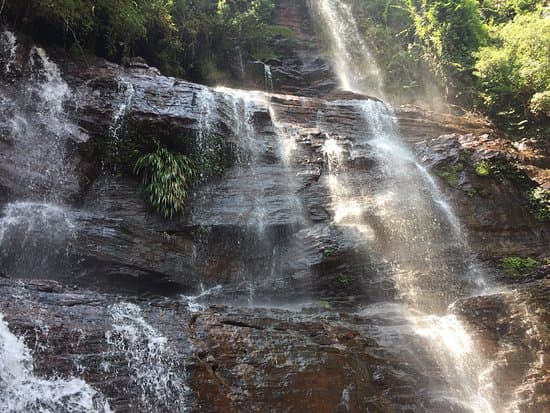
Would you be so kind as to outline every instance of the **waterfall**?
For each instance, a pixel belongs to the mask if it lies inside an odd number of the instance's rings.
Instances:
[[[337,106],[352,106],[364,118],[366,129],[361,141],[350,144],[331,134],[329,125],[324,125],[320,113],[321,129],[327,132],[323,149],[329,169],[327,184],[332,197],[334,224],[351,227],[367,239],[377,256],[391,265],[389,271],[403,300],[409,308],[406,316],[414,332],[425,339],[450,388],[449,400],[474,412],[485,413],[495,411],[490,401],[490,386],[486,381],[486,373],[489,368],[489,362],[479,355],[473,341],[465,327],[455,316],[447,315],[448,309],[457,298],[481,292],[486,283],[483,273],[479,271],[457,218],[430,175],[401,139],[391,108],[381,102],[369,101],[339,101],[330,103]],[[343,89],[356,92],[381,94],[383,87],[382,77],[366,44],[359,34],[350,6],[339,0],[320,0],[310,5],[317,12],[328,35],[334,66]],[[361,183],[356,171],[349,170],[342,155],[344,151],[350,151],[352,158],[362,156],[375,161],[373,180],[366,185]]]
[[[0,216],[0,258],[4,272],[11,276],[25,278],[33,277],[45,279],[51,276],[62,276],[66,274],[70,265],[69,257],[71,241],[76,235],[76,223],[71,212],[63,207],[45,203],[27,202],[17,202],[6,205]]]
[[[263,63],[264,68],[265,88],[268,93],[273,93],[274,90],[273,77],[270,65]]]
[[[342,89],[353,92],[371,94],[380,98],[384,97],[382,75],[374,57],[361,34],[354,18],[351,6],[344,3],[340,0],[309,0],[309,7],[319,15],[323,28],[327,33],[330,52],[334,68]]]
[[[11,142],[9,150],[17,161],[10,173],[14,175],[13,179],[21,180],[21,187],[26,189],[24,196],[29,199],[59,203],[62,195],[70,196],[74,194],[60,194],[59,188],[68,187],[78,191],[78,182],[71,164],[68,160],[70,155],[67,147],[69,140],[78,141],[87,139],[77,127],[69,121],[64,109],[65,103],[73,97],[70,88],[62,78],[58,67],[49,58],[44,50],[34,46],[30,51],[26,67],[31,76],[19,87],[7,83],[0,98],[11,118],[5,121],[8,127],[7,136]],[[10,35],[2,38],[11,39]]]
[[[67,379],[56,378],[48,379],[37,377],[33,372],[33,361],[30,351],[25,345],[23,340],[11,333],[3,315],[0,313],[0,390],[2,397],[0,401],[0,410],[6,413],[33,412],[52,413],[64,412],[85,413],[110,413],[111,410],[108,403],[101,394],[80,379],[75,378]]]
[[[109,345],[111,354],[121,352],[127,363],[131,382],[130,386],[138,386],[140,396],[140,406],[132,406],[142,412],[172,411],[183,412],[187,411],[186,404],[189,397],[189,390],[185,382],[186,377],[185,368],[177,353],[171,349],[167,338],[161,334],[145,320],[140,307],[130,303],[122,302],[110,306],[110,312],[112,319],[112,329],[106,333],[106,338]],[[105,362],[102,367],[106,373],[116,374],[120,372],[111,371],[109,362]]]
[[[112,122],[109,129],[109,133],[115,147],[115,148],[119,145],[120,138],[119,134],[124,122],[126,116],[131,108],[136,91],[131,81],[125,78],[118,79],[117,92],[121,99],[119,104],[113,112],[112,118]]]
[[[12,141],[7,150],[14,152],[11,157],[16,160],[12,170],[8,170],[27,192],[18,195],[21,201],[7,204],[0,213],[0,261],[7,274],[24,277],[42,277],[65,270],[69,241],[74,236],[75,225],[68,212],[63,206],[63,197],[73,195],[63,193],[58,189],[68,187],[78,191],[78,183],[71,164],[67,147],[69,139],[79,139],[81,135],[77,128],[67,118],[63,104],[72,97],[71,90],[62,77],[58,67],[49,58],[43,49],[34,47],[30,50],[27,66],[30,76],[23,84],[21,89],[13,88],[8,85],[3,89],[9,92],[0,97],[13,118],[6,122],[8,127],[6,136]],[[13,61],[16,41],[14,34],[6,32],[2,35],[4,48],[10,50],[9,61]],[[3,73],[9,69],[8,64]]]

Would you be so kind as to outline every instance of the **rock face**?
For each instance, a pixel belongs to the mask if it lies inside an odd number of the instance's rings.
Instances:
[[[544,256],[548,254],[550,227],[548,223],[538,221],[528,207],[527,190],[534,185],[544,187],[548,186],[545,166],[550,160],[548,153],[533,151],[527,143],[514,146],[510,142],[495,136],[493,131],[490,135],[456,134],[444,135],[437,138],[417,144],[417,150],[423,161],[437,174],[443,177],[448,195],[453,199],[462,222],[467,226],[476,250],[480,251],[486,258],[499,258],[512,255],[529,256]],[[475,172],[476,166],[484,163],[495,164],[501,171],[487,177]]]
[[[550,377],[547,356],[550,344],[548,328],[550,320],[547,308],[550,284],[546,273],[546,279],[526,283],[513,290],[505,291],[498,294],[461,300],[456,305],[455,311],[467,320],[482,346],[484,356],[494,361],[488,374],[499,388],[515,388],[513,393],[494,393],[495,399],[500,399],[500,405],[502,409],[531,412],[545,412],[550,402]]]
[[[277,22],[295,31],[297,36],[277,38],[273,47],[282,58],[270,62],[275,94],[206,87],[163,75],[139,61],[125,68],[91,57],[74,59],[57,50],[48,54],[21,38],[13,54],[2,51],[0,86],[0,275],[0,310],[13,333],[22,337],[33,352],[37,376],[81,377],[107,398],[114,411],[282,412],[360,412],[467,412],[472,410],[446,394],[451,382],[413,327],[404,302],[415,302],[400,286],[400,264],[422,274],[414,279],[437,310],[471,290],[472,280],[454,277],[469,265],[462,243],[445,237],[446,232],[463,233],[448,223],[399,241],[410,250],[401,253],[411,261],[391,262],[392,243],[411,219],[385,221],[384,208],[396,199],[405,209],[404,195],[416,196],[410,187],[383,188],[385,177],[429,168],[439,177],[432,187],[422,187],[420,194],[441,188],[458,214],[474,251],[486,262],[511,255],[545,257],[548,253],[550,226],[536,220],[528,205],[525,185],[547,187],[548,154],[525,141],[514,146],[499,138],[486,120],[426,111],[411,105],[384,110],[407,144],[390,147],[402,157],[403,171],[391,171],[380,152],[376,126],[381,120],[366,109],[381,106],[374,98],[338,91],[329,63],[322,54],[305,2],[280,0],[276,10]],[[459,300],[454,313],[469,324],[487,359],[494,360],[491,372],[495,385],[493,401],[503,411],[543,412],[548,403],[547,328],[548,277],[543,268],[523,285],[497,294]],[[156,140],[209,162],[213,153],[226,170],[204,177],[193,187],[184,216],[169,222],[151,211],[140,195],[140,184],[130,171],[128,150]],[[486,161],[517,167],[528,175],[520,180],[475,174],[477,164]],[[428,257],[445,258],[444,270],[415,259],[424,253],[421,240],[433,236]],[[259,63],[251,68],[250,85],[262,86],[264,65]],[[388,196],[375,205],[370,190],[388,188]],[[416,214],[414,210],[396,214],[399,219]],[[414,147],[422,163],[416,161],[407,147]],[[358,214],[368,225],[355,225]],[[352,196],[364,204],[346,203]],[[498,394],[514,396],[498,402]]]
[[[404,347],[390,351],[380,346],[383,341],[381,318],[364,315],[345,315],[289,312],[285,310],[233,308],[218,306],[192,312],[186,302],[172,299],[134,299],[79,290],[68,290],[57,283],[48,281],[13,282],[0,279],[0,292],[3,298],[0,309],[13,333],[26,337],[27,346],[34,349],[35,373],[48,378],[53,374],[80,377],[109,400],[110,407],[118,412],[145,411],[193,411],[202,412],[281,411],[358,412],[367,411],[447,411],[451,406],[428,391],[428,383],[437,382],[437,369],[420,348],[409,364],[402,361],[402,352],[410,351],[418,339],[395,319],[395,333],[403,334]],[[385,308],[378,317],[393,317]]]

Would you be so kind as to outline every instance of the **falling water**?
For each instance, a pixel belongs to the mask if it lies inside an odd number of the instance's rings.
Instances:
[[[59,378],[49,379],[38,377],[33,373],[33,361],[31,353],[22,340],[11,333],[6,322],[0,313],[0,392],[2,396],[0,403],[0,410],[5,413],[33,412],[52,413],[64,412],[85,413],[110,413],[111,410],[108,403],[103,396],[83,381],[77,378],[63,379]]]
[[[76,235],[76,225],[70,212],[64,208],[51,204],[28,202],[17,202],[6,205],[0,215],[0,262],[4,271],[11,276],[46,278],[50,275],[60,276],[64,274],[69,264],[70,241]]]
[[[167,338],[161,334],[146,321],[139,306],[129,303],[119,303],[111,306],[110,311],[112,319],[112,329],[105,334],[111,352],[121,352],[127,363],[131,380],[131,385],[137,387],[141,396],[140,405],[136,407],[140,412],[174,411],[183,412],[187,411],[186,406],[190,391],[185,382],[186,377],[185,368],[179,355],[171,349]],[[110,365],[107,361],[103,366],[106,373],[118,373],[111,370]]]
[[[453,403],[475,412],[485,413],[494,411],[487,396],[490,385],[486,383],[486,371],[490,363],[477,354],[475,344],[464,326],[456,317],[447,315],[449,306],[459,297],[479,292],[486,283],[482,272],[478,269],[455,214],[440,192],[435,181],[402,141],[391,109],[382,103],[368,100],[332,102],[335,106],[351,105],[363,117],[367,127],[361,141],[350,143],[337,136],[332,136],[328,125],[319,125],[327,131],[324,151],[329,169],[327,184],[333,199],[334,224],[352,227],[369,240],[372,249],[383,260],[390,263],[390,272],[403,301],[410,307],[407,316],[414,332],[425,339],[451,389]],[[383,86],[382,77],[366,44],[359,34],[350,6],[339,0],[320,0],[311,4],[321,18],[330,40],[333,62],[342,87],[347,90],[363,93],[381,93]],[[367,185],[362,184],[356,171],[350,171],[344,161],[343,151],[349,151],[352,159],[362,157],[376,161],[373,170],[374,179]]]
[[[118,145],[120,138],[119,134],[124,122],[126,116],[131,108],[135,94],[135,90],[134,86],[130,80],[121,77],[118,81],[117,90],[120,101],[118,105],[113,111],[112,120],[109,130],[109,133],[114,143],[115,147]]]
[[[15,61],[17,49],[17,41],[16,37],[13,33],[8,31],[5,31],[0,34],[0,46],[3,49],[2,54],[5,58],[4,69],[4,73],[9,74]]]
[[[350,5],[346,4],[339,0],[309,0],[310,8],[318,14],[323,22],[323,29],[328,31],[330,51],[335,71],[340,82],[342,89],[354,92],[371,94],[380,98],[384,96],[383,90],[382,74],[372,54],[360,33]]]
[[[69,242],[74,234],[75,225],[66,209],[61,206],[63,194],[57,189],[70,187],[78,192],[78,182],[68,158],[67,139],[78,139],[80,135],[76,127],[68,121],[63,105],[72,95],[69,87],[62,77],[58,67],[49,58],[43,49],[34,47],[30,51],[27,65],[30,75],[29,80],[23,84],[23,90],[14,90],[12,94],[4,97],[7,111],[12,111],[12,119],[8,121],[7,135],[12,143],[6,150],[14,151],[10,158],[15,160],[16,179],[23,181],[20,186],[29,192],[20,195],[21,201],[6,205],[0,213],[0,261],[4,270],[10,275],[25,277],[46,277],[60,271],[67,265]],[[14,36],[4,34],[3,38],[10,40],[8,45],[15,43]]]
[[[78,191],[78,180],[68,159],[69,155],[67,146],[70,139],[76,141],[87,139],[74,124],[69,121],[65,112],[65,104],[72,96],[71,90],[62,77],[58,67],[49,58],[43,49],[34,46],[30,51],[26,67],[31,76],[19,89],[6,84],[5,92],[0,98],[5,109],[10,118],[5,120],[7,127],[7,137],[12,143],[7,150],[14,153],[10,157],[16,160],[14,171],[10,171],[21,183],[20,187],[25,189],[27,198],[59,202],[62,194],[59,188],[70,188]]]
[[[266,91],[270,93],[273,93],[274,89],[273,81],[273,77],[270,65],[264,63],[264,69],[265,87]]]
[[[375,101],[337,101],[330,104],[340,107],[350,106],[363,116],[367,129],[360,141],[346,142],[329,132],[323,148],[329,170],[327,184],[332,196],[334,223],[356,231],[367,239],[376,256],[389,264],[389,271],[404,302],[408,304],[410,310],[406,315],[415,332],[425,339],[453,393],[448,400],[479,413],[493,411],[484,393],[489,387],[484,381],[484,372],[488,367],[488,362],[476,354],[476,348],[463,325],[456,317],[447,315],[448,307],[459,297],[477,292],[483,283],[479,272],[470,272],[470,253],[454,214],[427,173],[400,139],[392,112],[386,105]],[[350,151],[350,158],[374,159],[376,163],[369,175],[374,177],[365,185],[356,170],[350,170],[345,163],[344,151]],[[320,116],[320,130],[331,131]]]

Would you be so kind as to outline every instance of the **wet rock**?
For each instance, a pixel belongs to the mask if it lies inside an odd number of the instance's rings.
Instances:
[[[505,411],[544,412],[550,402],[550,367],[546,355],[550,349],[550,315],[548,311],[548,302],[550,298],[550,281],[548,278],[522,285],[514,289],[490,295],[459,300],[453,310],[469,323],[474,336],[482,344],[480,348],[486,358],[492,360],[490,370],[486,372],[487,379],[494,383],[493,397],[496,405]]]
[[[546,254],[550,240],[550,224],[536,219],[528,204],[527,193],[529,189],[538,185],[545,187],[548,183],[545,177],[546,170],[536,165],[545,165],[548,155],[530,148],[527,144],[514,146],[510,141],[498,137],[493,133],[480,135],[470,134],[450,134],[419,143],[415,147],[421,159],[434,173],[442,178],[441,186],[454,203],[455,210],[469,231],[470,239],[475,249],[479,251],[487,258],[498,259],[509,255],[537,256]],[[490,176],[480,176],[475,167],[483,162],[494,163],[501,169],[500,175]]]
[[[418,347],[410,363],[402,361],[403,349],[393,352],[380,346],[379,319],[370,315],[350,316],[303,311],[215,306],[192,312],[184,301],[151,298],[147,300],[68,289],[53,281],[9,281],[0,279],[0,309],[12,332],[24,338],[27,347],[33,349],[35,373],[42,377],[79,377],[104,395],[116,412],[184,411],[210,412],[271,411],[308,411],[331,412],[342,410],[351,412],[376,411],[405,411],[420,412],[437,404],[437,395],[428,393],[428,382],[437,382],[437,369],[424,359],[427,355]],[[412,335],[406,335],[406,327],[396,320],[396,330],[404,334],[409,352],[418,345]],[[442,403],[440,412],[453,407],[449,404]]]

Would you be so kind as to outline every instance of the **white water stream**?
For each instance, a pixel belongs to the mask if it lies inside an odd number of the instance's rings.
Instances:
[[[351,226],[367,237],[377,255],[391,264],[393,279],[402,298],[410,309],[407,316],[414,331],[425,340],[449,385],[450,393],[447,397],[463,408],[476,413],[496,412],[491,401],[491,383],[487,383],[487,373],[491,364],[482,357],[464,325],[455,316],[446,314],[445,308],[462,296],[480,292],[486,281],[467,244],[458,219],[431,176],[402,141],[391,109],[382,103],[374,101],[341,101],[333,105],[353,105],[364,118],[367,128],[363,142],[356,142],[352,151],[365,152],[376,159],[378,179],[358,191],[353,171],[347,170],[342,154],[345,149],[336,136],[329,136],[323,147],[329,167],[328,186],[333,199],[335,224]],[[370,51],[358,31],[350,5],[340,0],[316,0],[309,5],[321,18],[330,42],[333,64],[343,89],[355,92],[382,94],[383,80]],[[456,257],[458,262],[447,261]]]
[[[36,376],[33,371],[33,361],[31,353],[24,343],[23,339],[17,337],[11,333],[1,313],[0,316],[0,413],[16,413],[29,412],[52,413],[66,412],[77,413],[110,413],[111,410],[106,400],[94,389],[80,379],[76,378],[63,379],[59,378],[48,379]]]

